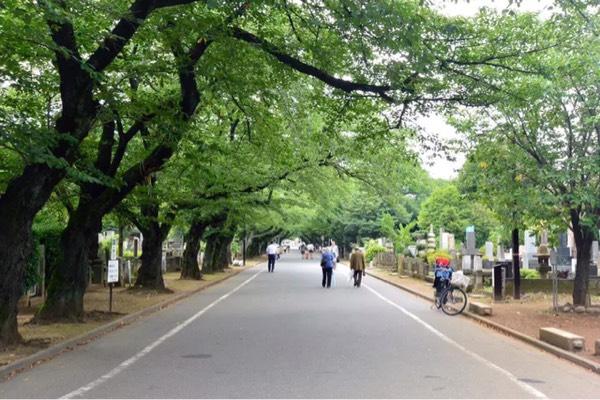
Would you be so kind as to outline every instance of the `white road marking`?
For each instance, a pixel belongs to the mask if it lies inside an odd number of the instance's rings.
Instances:
[[[245,281],[227,293],[208,305],[188,319],[181,323],[161,337],[130,358],[126,360],[110,371],[88,384],[61,397],[61,399],[71,399],[82,395],[86,393],[110,379],[114,377],[120,373],[150,352],[166,340],[179,332],[210,309],[240,289],[258,276],[263,271],[261,270]]]
[[[542,392],[530,385],[520,380],[510,372],[488,360],[478,354],[471,351],[442,333],[426,322],[411,312],[382,295],[374,289],[367,285],[363,285],[363,286],[385,302],[391,305],[424,327],[439,338],[457,348],[481,363],[505,376],[510,380],[528,393],[536,398],[544,399],[548,397]]]

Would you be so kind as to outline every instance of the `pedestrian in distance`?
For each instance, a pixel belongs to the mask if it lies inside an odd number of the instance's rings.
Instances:
[[[307,245],[308,255],[309,259],[312,259],[313,257],[314,249],[315,249],[313,244],[312,243]]]
[[[362,278],[366,273],[366,263],[365,259],[364,254],[358,246],[355,246],[351,255],[350,260],[350,267],[353,272],[354,287],[360,287]]]
[[[334,255],[334,258],[336,263],[339,262],[339,249],[335,241],[333,240],[331,240],[331,250]]]
[[[322,278],[322,288],[326,288],[324,287],[331,288],[332,274],[335,264],[335,259],[333,254],[330,249],[325,249],[323,253],[321,258]]]
[[[277,258],[279,250],[279,246],[277,243],[273,242],[269,245],[268,245],[266,250],[268,259],[268,272],[274,272],[275,262]]]

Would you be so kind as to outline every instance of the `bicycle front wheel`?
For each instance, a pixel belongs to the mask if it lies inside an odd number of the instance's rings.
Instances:
[[[441,307],[443,312],[448,315],[456,315],[461,313],[465,308],[467,304],[467,296],[465,292],[461,289],[456,287],[449,287],[443,294],[441,300]]]

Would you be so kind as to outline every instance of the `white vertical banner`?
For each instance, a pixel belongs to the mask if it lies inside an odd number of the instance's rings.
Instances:
[[[111,254],[110,259],[112,260],[116,260],[117,258],[117,242],[116,238],[113,238],[112,243],[111,250]]]

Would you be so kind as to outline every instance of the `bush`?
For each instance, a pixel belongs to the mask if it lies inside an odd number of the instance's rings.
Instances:
[[[538,271],[537,270],[527,269],[520,269],[520,277],[523,279],[539,279],[540,277],[540,275]]]
[[[365,248],[366,248],[365,256],[367,261],[367,262],[371,262],[375,257],[377,254],[386,252],[387,251],[385,247],[379,244],[377,241],[373,240],[369,240],[366,244]]]
[[[427,257],[427,261],[430,266],[433,266],[437,257],[444,257],[448,259],[449,260],[453,259],[452,258],[449,252],[445,250],[439,249],[435,251],[435,252],[427,254],[426,259]]]
[[[234,258],[235,257],[241,257],[242,253],[242,247],[240,242],[238,239],[234,239],[232,243],[231,244],[231,252]]]

